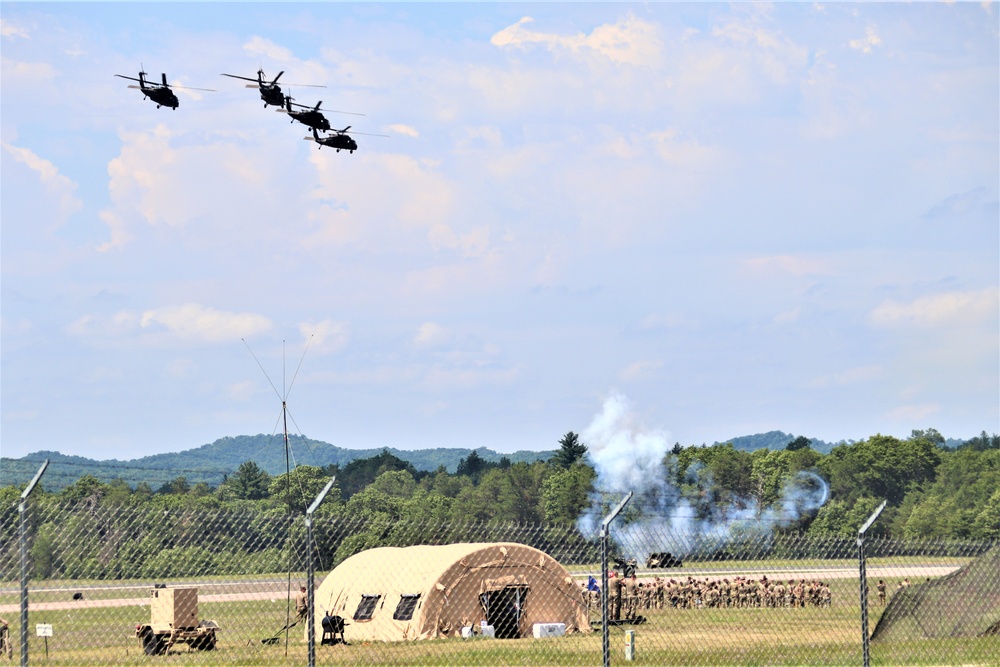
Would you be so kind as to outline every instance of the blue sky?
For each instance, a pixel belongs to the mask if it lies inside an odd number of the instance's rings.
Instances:
[[[288,401],[294,431],[344,447],[551,449],[568,430],[587,431],[610,399],[628,405],[623,427],[693,445],[776,429],[834,441],[934,427],[953,439],[1000,431],[1000,107],[1000,8],[996,3],[832,4],[61,4],[4,2],[2,18],[2,211],[2,455],[49,449],[104,459],[189,449],[224,436],[274,431],[281,405],[250,350]],[[296,100],[365,116],[328,114],[333,125],[388,137],[359,136],[354,155],[317,149],[306,133],[223,72],[253,76],[258,67],[290,84],[323,84],[325,89],[291,87]],[[154,77],[218,92],[179,91],[179,109],[158,109],[114,74],[135,76],[141,66]]]

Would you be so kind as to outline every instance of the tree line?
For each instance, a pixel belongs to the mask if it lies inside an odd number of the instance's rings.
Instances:
[[[579,533],[578,519],[606,489],[599,489],[599,478],[577,433],[568,432],[551,458],[534,462],[486,461],[473,450],[455,470],[421,471],[388,451],[341,466],[299,466],[286,474],[270,475],[251,459],[217,485],[189,484],[182,475],[154,489],[144,482],[132,487],[120,480],[104,483],[87,474],[55,494],[38,487],[32,497],[33,562],[37,574],[47,576],[152,576],[183,563],[195,573],[208,562],[230,562],[240,571],[281,571],[291,554],[292,532],[302,529],[288,518],[301,516],[332,475],[336,477],[335,487],[317,513],[326,526],[351,526],[325,536],[335,563],[365,548],[403,542],[442,541],[450,529],[456,541],[463,540],[461,526],[491,524],[537,526],[553,545],[581,544],[592,537]],[[812,450],[806,438],[796,438],[784,450],[741,451],[728,444],[684,447],[678,444],[664,456],[664,475],[677,496],[704,517],[718,516],[720,511],[780,507],[802,471],[827,483],[830,495],[825,503],[777,527],[777,531],[815,537],[850,538],[882,499],[889,505],[870,535],[908,539],[1000,540],[1000,436],[983,434],[952,450],[937,431],[929,428],[904,439],[880,435],[835,447],[826,455]],[[17,550],[17,505],[22,486],[0,487],[0,559],[10,563]],[[117,512],[132,517],[130,526],[121,527],[110,519]],[[71,549],[57,547],[70,534],[78,536]],[[225,518],[210,522],[193,520],[194,514]]]

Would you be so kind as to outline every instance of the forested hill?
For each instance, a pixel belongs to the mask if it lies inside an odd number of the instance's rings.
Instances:
[[[785,433],[781,431],[771,431],[764,433],[737,437],[713,444],[731,443],[735,449],[750,452],[760,449],[780,450],[786,448],[797,436]],[[813,438],[807,438],[812,449],[823,454],[828,454],[837,443],[829,443]]]
[[[182,474],[192,483],[204,482],[213,486],[220,484],[226,476],[236,471],[243,462],[252,460],[263,470],[272,475],[284,473],[286,464],[283,436],[259,434],[252,436],[225,437],[197,448],[174,453],[165,453],[128,460],[97,460],[50,451],[35,452],[19,459],[3,458],[0,467],[0,486],[26,483],[34,475],[42,461],[49,459],[52,464],[44,477],[46,489],[55,491],[72,484],[83,475],[91,475],[103,481],[120,478],[133,486],[144,481],[155,489]],[[347,449],[303,436],[289,436],[290,466],[305,465],[324,467],[335,464],[342,467],[354,460],[372,458],[384,450],[412,464],[418,470],[433,471],[442,466],[454,473],[460,461],[475,451],[483,460],[497,463],[505,456],[511,463],[524,462],[529,463],[550,458],[555,451],[520,451],[510,454],[502,454],[489,449],[440,448],[408,451],[389,447],[372,449]]]

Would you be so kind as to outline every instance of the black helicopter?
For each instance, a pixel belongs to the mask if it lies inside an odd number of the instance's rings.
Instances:
[[[145,98],[149,98],[157,104],[157,108],[164,106],[171,107],[174,111],[179,105],[179,101],[172,88],[203,91],[208,92],[216,92],[216,90],[181,86],[172,86],[168,84],[166,74],[162,72],[162,84],[146,80],[147,73],[140,70],[138,78],[115,74],[115,76],[133,81],[137,81],[139,85],[131,85],[127,87],[141,90]]]
[[[331,136],[320,137],[317,130],[313,128],[312,137],[307,136],[303,139],[314,141],[318,144],[318,148],[327,147],[335,148],[338,152],[341,150],[348,150],[351,154],[359,147],[350,134],[381,137],[388,137],[388,135],[380,134],[373,134],[358,132],[349,133],[350,125],[341,130],[333,129]]]
[[[284,108],[277,110],[280,112],[287,113],[291,118],[293,123],[296,120],[316,130],[329,131],[331,128],[328,120],[319,109],[323,101],[318,102],[315,107],[310,107],[292,102],[293,98],[287,95],[284,97],[285,103]],[[334,113],[346,114],[360,116],[364,116],[364,114],[341,111],[331,111]],[[292,107],[299,107],[302,111],[297,111]]]
[[[258,69],[256,79],[235,75],[222,73],[223,76],[255,82],[255,84],[247,84],[246,88],[257,88],[264,103],[265,108],[269,105],[281,107],[285,105],[284,95],[281,89],[277,84],[278,79],[285,73],[282,70],[272,81],[268,82],[264,79],[264,73],[262,69]],[[326,87],[320,85],[300,84],[293,84],[302,87]]]
[[[332,135],[324,137],[320,137],[315,127],[313,129],[313,137],[304,137],[305,140],[313,140],[318,144],[318,148],[325,146],[335,148],[338,152],[343,149],[353,153],[358,147],[357,143],[348,135],[349,125],[342,130],[334,129]]]

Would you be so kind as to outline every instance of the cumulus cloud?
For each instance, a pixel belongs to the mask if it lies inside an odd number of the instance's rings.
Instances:
[[[865,37],[858,39],[849,40],[849,48],[859,51],[864,54],[871,54],[875,47],[881,46],[882,42],[875,27],[871,25],[867,27]]]
[[[65,219],[82,208],[83,204],[75,195],[77,184],[67,177],[59,173],[58,168],[50,161],[40,157],[28,148],[18,147],[3,142],[3,148],[18,162],[23,164],[33,171],[37,173],[41,183],[53,200],[57,201],[61,216]]]
[[[746,18],[738,18],[713,28],[712,35],[721,41],[736,46],[748,56],[760,72],[773,83],[786,84],[792,81],[805,66],[808,60],[808,49],[798,45],[785,35],[767,26],[769,10],[760,8],[765,6],[751,5],[751,15]]]
[[[637,18],[631,13],[616,23],[596,26],[590,34],[579,33],[575,35],[565,36],[533,30],[531,26],[534,21],[533,17],[524,17],[514,24],[492,35],[491,44],[502,48],[507,47],[526,48],[537,45],[556,53],[570,53],[576,55],[586,52],[599,53],[615,63],[636,66],[649,66],[657,64],[661,58],[662,45],[655,25]]]
[[[402,135],[414,138],[418,138],[420,135],[416,129],[410,126],[402,124],[390,124],[387,129]]]
[[[51,80],[56,77],[56,71],[53,66],[47,63],[36,63],[17,61],[6,58],[0,58],[0,71],[2,71],[2,77],[6,84],[15,80],[21,80],[35,82],[40,81]]]
[[[144,329],[152,330],[161,329],[180,339],[193,340],[216,343],[223,342],[230,342],[267,331],[273,326],[269,319],[260,315],[249,313],[235,313],[218,310],[198,304],[190,303],[176,306],[168,306],[143,312],[140,319],[140,326]]]
[[[262,147],[244,144],[232,137],[213,137],[215,141],[205,142],[202,137],[160,124],[148,131],[121,133],[122,146],[119,155],[108,163],[109,189],[112,205],[100,212],[100,218],[109,228],[112,237],[98,248],[103,251],[121,248],[130,241],[142,223],[180,230],[196,224],[204,232],[220,233],[230,242],[240,242],[248,236],[247,223],[266,227],[267,219],[288,218],[287,204],[281,204],[278,193],[284,181],[275,160],[257,158]],[[258,228],[256,241],[267,236]]]
[[[243,45],[243,50],[249,55],[257,59],[265,58],[279,64],[288,74],[279,83],[284,86],[286,81],[290,81],[301,84],[319,85],[327,80],[326,69],[318,62],[296,58],[293,51],[266,38],[258,36],[254,36]],[[270,80],[279,72],[265,72],[266,77]]]
[[[424,234],[425,242],[434,250],[452,250],[463,256],[474,256],[484,253],[489,240],[489,232],[485,227],[466,230],[460,229],[453,218],[460,193],[453,180],[443,175],[435,165],[408,156],[395,154],[370,154],[353,161],[349,170],[345,170],[343,160],[333,151],[313,151],[309,158],[316,171],[316,185],[310,193],[311,205],[307,215],[315,225],[315,231],[304,238],[303,243],[310,247],[351,242],[385,244],[388,238],[390,247],[396,243],[412,248],[414,239],[406,233]],[[364,192],[371,196],[353,196]]]
[[[0,36],[5,37],[20,37],[26,39],[30,39],[28,32],[24,28],[15,25],[4,19],[0,18]]]
[[[433,347],[448,342],[451,338],[451,332],[446,328],[432,322],[427,322],[420,325],[414,339],[414,344],[420,347]]]
[[[887,299],[870,313],[870,320],[877,325],[886,327],[905,326],[937,327],[963,323],[975,323],[989,320],[995,322],[1000,308],[1000,288],[992,287],[987,289],[968,291],[957,291],[921,297],[907,303]]]
[[[304,322],[299,325],[299,331],[308,341],[311,337],[310,348],[322,354],[332,353],[343,349],[349,341],[349,333],[346,324],[327,319],[317,322]]]

